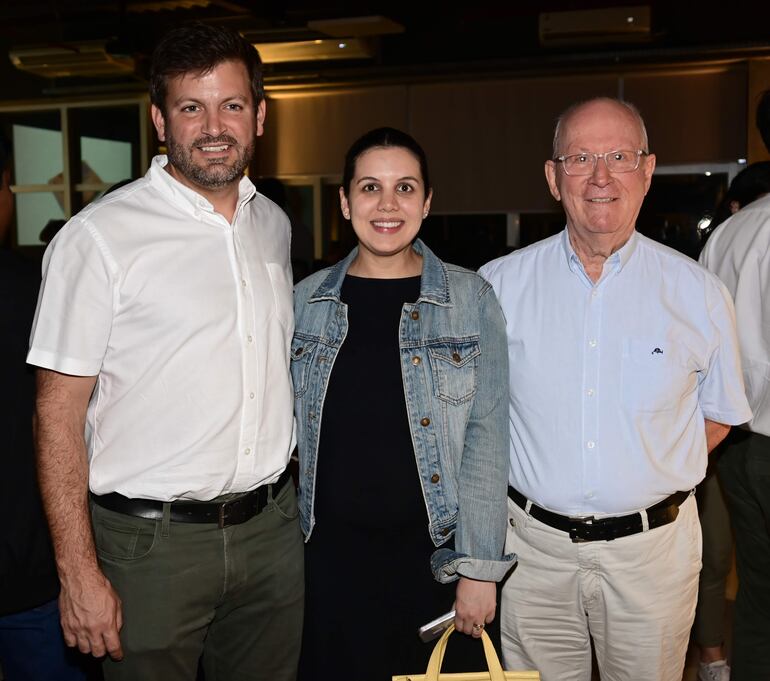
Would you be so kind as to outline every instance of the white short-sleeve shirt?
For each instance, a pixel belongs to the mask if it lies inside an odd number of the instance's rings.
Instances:
[[[144,177],[94,202],[69,221],[45,252],[43,279],[31,340],[28,363],[67,374],[98,377],[87,413],[86,436],[90,468],[90,489],[98,495],[116,491],[127,496],[162,500],[187,499],[206,500],[227,492],[242,492],[276,480],[285,467],[294,445],[293,400],[288,355],[293,329],[292,288],[289,255],[290,225],[284,213],[243,178],[239,186],[239,201],[232,225],[199,194],[175,180],[165,171],[166,157],[158,156]]]
[[[679,490],[691,490],[704,476],[707,460],[704,417],[721,423],[740,424],[752,415],[744,395],[731,299],[719,280],[690,259],[637,233],[605,262],[601,279],[593,284],[572,248],[566,231],[485,265],[480,272],[493,286],[506,317],[510,367],[511,485],[539,505],[565,515],[616,515],[646,507]]]
[[[754,416],[747,426],[751,430],[770,437],[770,196],[766,196],[749,204],[717,228],[708,240],[701,254],[700,262],[722,280],[734,298],[744,377],[748,397]]]

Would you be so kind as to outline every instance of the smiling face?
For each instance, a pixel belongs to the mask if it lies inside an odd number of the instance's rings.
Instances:
[[[205,74],[185,74],[168,81],[165,117],[156,106],[152,106],[152,117],[160,140],[166,142],[169,162],[167,169],[177,180],[205,195],[236,185],[253,157],[255,137],[262,134],[265,109],[264,100],[255,109],[247,70],[241,62],[227,61],[219,64]]]
[[[339,189],[343,215],[351,220],[353,228],[359,241],[359,257],[370,262],[386,259],[392,263],[409,261],[413,253],[411,245],[430,206],[431,194],[426,195],[419,162],[416,156],[403,147],[374,147],[361,154],[356,161],[354,174],[346,195],[343,188]]]
[[[598,159],[593,174],[585,176],[567,176],[560,162],[547,161],[545,167],[546,178],[552,195],[562,203],[571,235],[584,242],[611,241],[617,249],[631,237],[643,199],[649,188],[655,165],[655,155],[643,156],[636,171],[624,173],[610,173],[602,159]],[[609,100],[596,100],[577,108],[562,122],[559,155],[568,155],[582,152],[597,153],[622,149],[635,150],[644,148],[639,122],[630,111],[620,104]]]

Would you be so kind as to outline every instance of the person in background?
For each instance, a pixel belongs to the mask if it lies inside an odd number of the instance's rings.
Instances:
[[[36,265],[12,251],[9,244],[14,210],[14,198],[10,188],[10,146],[0,136],[0,381],[1,391],[0,421],[2,473],[0,477],[0,509],[5,520],[0,531],[0,678],[45,681],[82,681],[85,676],[78,653],[67,649],[62,636],[57,601],[59,586],[51,543],[38,489],[32,433],[32,416],[34,409],[34,372],[24,361],[38,293],[39,273]]]
[[[699,681],[730,681],[730,671],[724,647],[725,593],[726,580],[732,564],[733,537],[729,515],[717,472],[717,462],[735,434],[730,434],[711,455],[706,477],[696,490],[703,537],[703,566],[699,580],[698,600],[692,634],[692,638],[699,648],[700,656],[698,675]],[[712,231],[728,218],[752,202],[770,192],[770,162],[765,161],[749,165],[736,175],[719,205],[710,227]]]
[[[734,424],[742,423],[751,415],[743,390],[731,299],[717,278],[685,256],[635,232],[636,220],[656,166],[641,116],[630,103],[600,97],[572,106],[559,118],[545,174],[551,194],[562,203],[567,218],[565,231],[483,266],[480,272],[494,287],[506,316],[510,373],[510,424],[509,523],[506,550],[518,554],[518,566],[503,587],[501,599],[502,647],[507,668],[538,668],[544,681],[590,681],[592,640],[603,681],[681,681],[695,607],[701,560],[701,535],[693,489],[705,475],[707,456]]]
[[[411,136],[389,127],[363,134],[347,151],[340,197],[343,218],[351,221],[359,246],[337,264],[305,279],[295,288],[295,328],[291,366],[294,383],[300,467],[300,519],[306,538],[306,614],[300,670],[301,681],[332,679],[342,670],[351,678],[375,681],[424,670],[432,648],[417,637],[418,627],[454,608],[456,629],[477,638],[496,615],[496,586],[513,564],[513,556],[503,556],[507,438],[505,386],[507,366],[503,317],[491,287],[475,273],[441,262],[416,235],[431,206],[432,192],[425,153]],[[481,669],[484,663],[479,642],[452,640],[446,668]]]
[[[61,585],[61,623],[67,643],[95,656],[109,655],[102,668],[108,681],[192,681],[201,659],[206,679],[294,680],[301,633],[303,593],[302,545],[294,488],[286,468],[294,443],[289,351],[293,326],[288,218],[244,177],[266,118],[261,63],[256,49],[233,30],[195,23],[170,31],[155,48],[150,77],[152,121],[169,155],[155,157],[146,175],[88,205],[57,234],[44,255],[44,276],[28,358],[38,369],[37,440],[41,489],[51,530]]]
[[[770,529],[770,194],[743,207],[714,231],[701,253],[700,262],[720,278],[734,297],[738,332],[747,393],[754,415],[743,428],[733,433],[718,462],[719,477],[726,495],[736,542],[738,589],[735,606],[731,669],[731,681],[756,681],[770,678]],[[757,125],[770,152],[770,89],[762,95],[757,111]]]

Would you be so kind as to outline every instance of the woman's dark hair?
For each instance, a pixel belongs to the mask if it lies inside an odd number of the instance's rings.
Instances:
[[[770,193],[770,161],[763,161],[751,164],[738,173],[734,178],[722,200],[716,208],[714,217],[709,227],[710,231],[732,215],[731,204],[734,200],[742,208],[764,194]]]
[[[239,34],[228,28],[199,23],[193,23],[170,30],[159,42],[153,53],[150,75],[150,100],[166,116],[166,99],[169,80],[190,73],[198,75],[206,75],[222,62],[233,61],[244,63],[250,81],[254,107],[258,105],[264,97],[261,59],[256,48]]]
[[[431,189],[429,177],[427,158],[425,152],[415,139],[405,132],[389,127],[382,127],[369,131],[355,141],[348,150],[345,156],[343,175],[343,190],[346,196],[349,194],[350,186],[353,179],[358,158],[367,151],[376,148],[404,148],[413,154],[419,163],[426,196]]]

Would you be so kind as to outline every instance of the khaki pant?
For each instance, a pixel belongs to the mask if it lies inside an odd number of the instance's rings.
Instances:
[[[503,587],[501,599],[501,636],[505,669],[538,669],[544,681],[591,681],[591,642],[592,638],[602,681],[681,681],[688,639],[694,615],[701,560],[701,535],[695,499],[692,495],[680,506],[678,518],[666,526],[614,540],[572,543],[567,533],[551,528],[528,515],[510,500],[506,552],[517,552],[519,563]]]
[[[200,658],[208,681],[292,681],[295,677],[301,637],[303,600],[303,549],[294,487],[288,482],[262,512],[245,523],[220,529],[214,524],[171,523],[166,520],[147,520],[117,513],[92,505],[92,517],[100,565],[123,601],[124,626],[120,634],[125,656],[121,662],[105,661],[104,673],[106,681],[194,681]]]

